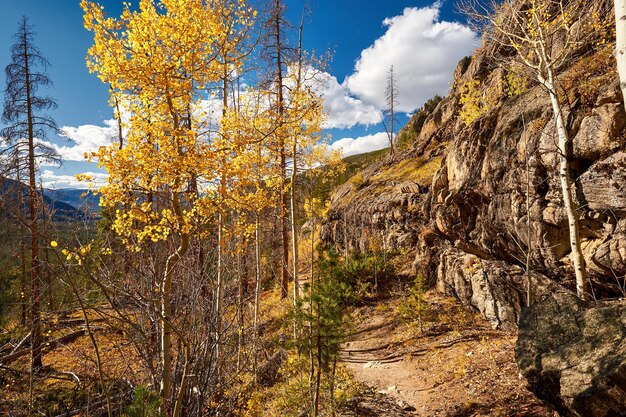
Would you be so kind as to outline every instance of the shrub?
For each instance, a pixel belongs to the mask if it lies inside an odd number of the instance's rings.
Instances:
[[[351,185],[352,183],[353,190],[357,191],[369,185],[369,181],[366,180],[361,172],[359,172],[353,176],[351,180]]]
[[[160,415],[159,411],[160,403],[160,399],[157,393],[156,393],[144,386],[138,386],[133,393],[133,401],[130,405],[126,406],[124,415],[127,417],[159,417]]]
[[[347,286],[344,298],[345,303],[353,305],[357,305],[374,296],[377,289],[378,283],[382,280],[387,280],[393,276],[393,271],[389,262],[390,255],[380,251],[374,251],[370,252],[354,252],[350,254],[343,264],[339,266]]]
[[[414,285],[409,290],[407,297],[399,305],[397,309],[397,313],[403,321],[411,324],[416,323],[418,326],[420,333],[423,332],[423,322],[427,320],[427,316],[429,312],[429,306],[425,299],[425,288],[423,276],[419,273],[414,281]]]

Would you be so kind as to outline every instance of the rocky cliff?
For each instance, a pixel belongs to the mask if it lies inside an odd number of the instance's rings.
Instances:
[[[534,301],[562,287],[574,289],[566,220],[558,181],[556,136],[548,94],[529,76],[511,82],[511,73],[492,58],[499,53],[497,46],[488,43],[458,65],[451,90],[445,99],[418,112],[397,136],[411,144],[407,148],[372,165],[340,187],[332,197],[330,213],[322,231],[322,238],[337,245],[366,250],[382,244],[387,248],[401,248],[415,250],[414,272],[420,273],[433,285],[483,313],[495,327],[515,327],[529,290]],[[626,118],[610,46],[600,47],[591,35],[588,41],[571,53],[571,58],[558,72],[566,112],[567,126],[573,139],[572,175],[582,234],[582,245],[595,297],[623,297],[626,271]],[[478,89],[478,97],[487,98],[474,118],[462,117],[464,105],[461,99],[472,82]],[[585,14],[611,15],[612,1],[596,0],[586,5]]]

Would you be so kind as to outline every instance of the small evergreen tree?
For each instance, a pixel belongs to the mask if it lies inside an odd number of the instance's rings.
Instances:
[[[317,279],[313,278],[310,285],[306,287],[303,296],[299,299],[296,320],[300,327],[308,329],[308,338],[300,338],[297,346],[301,353],[308,354],[311,359],[310,378],[314,383],[313,408],[313,416],[319,415],[319,403],[322,374],[330,375],[332,380],[341,344],[345,337],[344,304],[343,300],[348,288],[344,278],[343,269],[339,267],[339,257],[335,249],[318,248],[318,274]]]

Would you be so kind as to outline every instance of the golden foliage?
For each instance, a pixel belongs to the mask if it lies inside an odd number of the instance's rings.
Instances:
[[[88,155],[109,173],[107,184],[101,188],[101,205],[113,212],[113,229],[131,249],[138,250],[143,243],[163,241],[176,234],[204,233],[203,225],[212,219],[217,208],[214,184],[225,168],[221,162],[225,149],[236,154],[245,146],[241,140],[249,138],[229,135],[231,126],[225,120],[218,135],[212,128],[210,111],[205,109],[201,92],[220,80],[223,67],[218,56],[232,55],[229,51],[236,46],[231,42],[233,27],[242,32],[251,25],[254,14],[243,2],[229,2],[190,0],[141,1],[138,11],[133,11],[126,5],[119,19],[106,17],[102,6],[83,0],[81,6],[85,12],[85,27],[94,34],[94,45],[88,50],[87,67],[111,87],[112,99],[123,98],[123,117],[119,115],[125,133],[122,146],[101,147],[95,155]],[[228,174],[233,178],[249,169],[248,165],[237,159],[230,165]],[[240,61],[232,60],[227,64],[236,69],[241,65]]]
[[[465,82],[460,88],[460,99],[461,109],[459,115],[464,124],[469,125],[496,106],[500,98],[500,92],[494,87],[485,88],[480,80],[470,79]]]
[[[504,91],[505,95],[509,98],[515,97],[524,93],[528,90],[528,86],[529,82],[528,78],[522,73],[510,70],[512,71],[507,71],[504,80]]]

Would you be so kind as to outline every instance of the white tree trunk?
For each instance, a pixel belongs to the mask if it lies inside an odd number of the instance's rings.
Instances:
[[[171,379],[172,375],[172,357],[173,353],[172,348],[172,305],[171,303],[174,267],[189,250],[190,239],[188,234],[182,232],[180,246],[167,259],[164,272],[160,286],[160,294],[161,314],[159,321],[161,336],[161,365],[162,371],[160,393],[162,403],[160,412],[164,415],[169,415],[172,410],[171,397],[172,383]],[[183,216],[179,192],[173,192],[173,208],[182,225]],[[184,372],[180,388],[184,388],[186,376]],[[175,183],[174,190],[179,186]]]
[[[559,171],[559,176],[564,206],[567,216],[572,260],[574,265],[576,280],[576,287],[578,296],[584,300],[589,299],[589,288],[586,278],[585,263],[580,244],[580,238],[578,217],[576,211],[577,208],[572,195],[572,184],[569,172],[569,149],[571,141],[565,125],[561,105],[551,82],[548,87],[552,104],[558,137]]]
[[[255,285],[254,296],[253,319],[253,340],[252,344],[253,356],[254,383],[257,384],[257,350],[258,328],[259,305],[260,299],[261,277],[261,262],[260,239],[260,225],[259,214],[257,211],[255,222]]]
[[[624,97],[624,105],[626,110],[626,0],[614,0],[615,11],[616,31],[616,51],[615,51],[620,83],[620,87]]]

